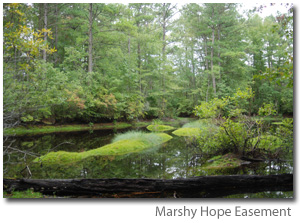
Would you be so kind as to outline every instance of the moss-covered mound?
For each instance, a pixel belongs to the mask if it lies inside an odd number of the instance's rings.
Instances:
[[[163,133],[143,133],[137,132],[135,133],[131,132],[122,135],[117,136],[112,143],[99,148],[80,153],[76,152],[67,152],[65,151],[51,152],[45,155],[35,159],[34,162],[41,162],[44,164],[69,164],[73,163],[78,162],[84,159],[95,156],[100,156],[123,155],[129,153],[139,152],[146,149],[157,146],[173,138],[167,134]]]
[[[181,128],[176,130],[172,132],[173,134],[178,136],[193,137],[199,136],[201,134],[201,130],[198,128],[192,128],[186,127],[188,128]]]
[[[235,155],[231,153],[228,153],[228,154],[216,156],[207,161],[207,163],[201,168],[204,169],[215,169],[228,168],[232,168],[239,167],[241,164],[242,166],[243,161],[241,160]]]
[[[166,125],[159,125],[153,124],[155,125],[151,125],[147,126],[147,129],[154,132],[162,132],[172,130],[174,129],[174,127]]]
[[[201,119],[203,120],[198,120],[193,122],[187,123],[181,128],[177,130],[172,132],[174,135],[188,137],[196,137],[202,135],[208,135],[206,134],[212,135],[216,134],[219,130],[219,127],[214,124],[213,120],[209,119]]]

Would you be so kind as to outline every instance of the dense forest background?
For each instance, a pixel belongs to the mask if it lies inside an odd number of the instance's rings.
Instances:
[[[218,4],[187,4],[181,7],[174,4],[113,4],[93,3],[87,4],[54,3],[36,4],[14,4],[3,4],[3,104],[4,126],[25,123],[67,123],[78,122],[85,123],[158,118],[193,115],[196,106],[216,98],[242,97],[245,90],[254,95],[247,102],[247,114],[254,115],[266,104],[271,105],[280,115],[293,115],[293,14],[291,6],[287,5],[287,13],[262,18],[253,10],[241,15],[238,9],[239,5],[230,3]]]

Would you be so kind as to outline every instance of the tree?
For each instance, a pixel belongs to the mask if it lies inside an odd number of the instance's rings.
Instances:
[[[93,5],[91,2],[89,5],[89,32],[88,30],[89,39],[88,56],[89,54],[88,65],[88,72],[93,72],[93,49],[92,51],[93,47],[93,35],[92,31],[93,21]]]
[[[176,4],[167,3],[159,4],[119,4],[87,3],[83,4],[69,3],[63,4],[36,3],[32,4],[4,4],[3,16],[4,28],[4,83],[5,111],[15,112],[22,123],[41,122],[46,118],[60,122],[71,122],[75,121],[90,122],[110,121],[114,119],[132,120],[138,118],[162,118],[180,115],[188,116],[192,114],[193,108],[204,101],[208,102],[213,99],[232,96],[238,88],[242,89],[251,86],[255,93],[250,113],[257,113],[262,104],[270,101],[282,112],[292,113],[293,58],[292,33],[292,13],[263,19],[250,13],[248,18],[242,17],[238,12],[238,4],[225,3],[219,4],[186,4],[179,11]],[[16,112],[12,102],[22,100]]]
[[[46,3],[44,3],[44,31],[45,29],[44,36],[44,42],[47,43],[47,37],[48,21],[48,4]],[[43,51],[43,58],[46,62],[47,58],[47,53],[45,48]]]

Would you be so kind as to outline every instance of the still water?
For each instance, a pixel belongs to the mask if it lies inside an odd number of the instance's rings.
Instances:
[[[148,132],[148,129],[135,129],[129,128],[120,130],[104,130],[48,134],[25,136],[11,137],[4,143],[16,149],[4,154],[4,177],[9,178],[55,179],[90,178],[147,178],[166,179],[185,178],[208,175],[231,175],[236,174],[259,175],[264,175],[288,173],[293,173],[293,160],[291,159],[283,162],[273,161],[254,163],[235,168],[208,170],[200,168],[210,157],[200,153],[199,149],[186,141],[185,137],[179,137],[168,132],[174,138],[159,147],[154,148],[138,153],[133,153],[124,155],[93,157],[75,164],[65,165],[46,166],[41,164],[31,163],[34,158],[52,151],[58,151],[81,152],[100,147],[110,143],[112,139],[115,135],[129,131],[136,130]],[[292,193],[282,192],[265,192],[258,197],[290,197]],[[240,197],[251,196],[243,194],[235,196]]]

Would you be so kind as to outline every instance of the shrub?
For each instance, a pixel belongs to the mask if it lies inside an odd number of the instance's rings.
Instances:
[[[224,108],[228,103],[228,98],[218,99],[219,98],[214,98],[214,99],[208,102],[201,102],[201,104],[195,107],[194,112],[195,115],[199,117],[204,119],[211,118],[217,118],[222,116],[224,112]]]
[[[265,116],[276,115],[277,113],[277,112],[273,103],[269,103],[269,104],[264,103],[262,107],[259,108],[258,115],[261,116]]]

